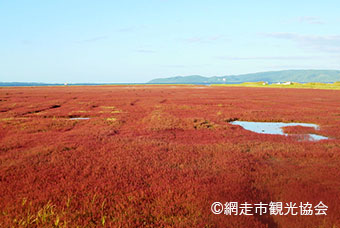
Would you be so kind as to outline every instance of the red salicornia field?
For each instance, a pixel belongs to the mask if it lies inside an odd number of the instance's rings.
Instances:
[[[210,227],[340,227],[340,91],[330,90],[224,87],[192,86],[154,86],[140,85],[133,86],[1,87],[0,95],[0,227]],[[251,204],[277,202],[287,203],[295,202],[300,212],[300,202],[316,205],[321,201],[328,207],[327,215],[276,215],[255,213],[254,208],[250,210],[254,215],[238,215],[214,214],[211,209],[213,202],[234,202]],[[285,129],[290,136],[255,133],[231,124],[233,120],[264,122],[311,123],[320,125],[320,130],[296,126]],[[301,140],[293,135],[297,133],[311,133],[329,137],[328,140],[315,141]]]

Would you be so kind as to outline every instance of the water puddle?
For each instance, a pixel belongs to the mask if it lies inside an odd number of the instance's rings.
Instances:
[[[87,120],[91,118],[88,117],[73,117],[75,118],[70,118],[70,120]]]
[[[296,126],[311,127],[315,129],[315,130],[319,130],[319,126],[317,124],[303,123],[293,123],[271,122],[260,122],[238,121],[232,121],[231,124],[240,126],[247,130],[262,134],[271,134],[284,135],[288,136],[289,135],[294,135],[292,134],[288,134],[284,133],[282,127]],[[317,141],[321,140],[330,139],[327,137],[315,134],[305,134],[301,135],[298,136],[301,136],[307,140],[312,141]]]

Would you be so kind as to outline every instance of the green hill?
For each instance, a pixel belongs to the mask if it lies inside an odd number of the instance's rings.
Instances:
[[[148,82],[152,84],[194,84],[211,83],[215,84],[232,83],[254,82],[265,81],[270,83],[290,81],[303,83],[314,82],[333,82],[340,81],[340,70],[285,70],[283,71],[277,71],[263,72],[247,74],[238,75],[206,77],[201,76],[197,75],[187,76],[181,76],[166,78],[160,78],[154,79]]]

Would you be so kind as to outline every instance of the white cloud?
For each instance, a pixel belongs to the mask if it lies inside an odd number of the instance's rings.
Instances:
[[[316,17],[308,16],[302,16],[304,17],[299,17],[297,20],[298,22],[312,24],[325,24],[324,21],[323,22],[320,18]]]
[[[335,53],[340,53],[340,35],[330,35],[326,36],[318,35],[303,35],[295,33],[279,33],[275,32],[277,33],[269,33],[263,34],[267,37],[281,39],[290,40],[296,43],[303,48],[320,52]]]

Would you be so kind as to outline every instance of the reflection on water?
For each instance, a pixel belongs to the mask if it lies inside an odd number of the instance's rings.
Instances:
[[[288,136],[289,134],[284,133],[282,127],[295,126],[311,127],[317,130],[319,130],[319,126],[315,124],[305,123],[292,123],[272,122],[259,122],[239,121],[232,121],[234,122],[229,122],[234,125],[238,125],[244,128],[244,129],[258,133],[265,134],[273,134],[284,135]],[[316,141],[328,139],[329,138],[324,136],[313,134],[307,134],[302,136],[306,136],[307,140]]]

